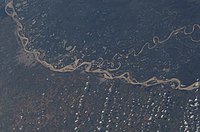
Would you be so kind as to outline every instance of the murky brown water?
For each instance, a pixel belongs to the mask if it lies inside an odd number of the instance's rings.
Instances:
[[[93,74],[86,73],[79,69],[72,73],[60,73],[54,72],[44,67],[35,61],[32,55],[25,53],[16,38],[15,33],[15,25],[10,17],[5,17],[0,20],[0,108],[0,131],[5,132],[15,131],[32,132],[39,131],[44,132],[48,132],[97,131],[128,131],[132,132],[143,131],[159,131],[163,132],[174,131],[200,131],[200,94],[198,89],[191,91],[180,91],[172,89],[167,85],[159,85],[146,88],[138,87],[128,84],[124,81],[120,80],[109,80],[103,79]]]

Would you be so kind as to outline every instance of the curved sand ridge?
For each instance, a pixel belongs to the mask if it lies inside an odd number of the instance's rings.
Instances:
[[[183,88],[180,81],[178,78],[174,78],[163,80],[161,80],[155,77],[153,77],[145,81],[141,82],[137,81],[137,79],[132,77],[129,73],[130,72],[126,72],[120,75],[114,75],[111,73],[121,68],[107,70],[101,69],[93,69],[92,66],[93,62],[84,61],[80,59],[77,58],[73,63],[67,65],[62,68],[57,68],[55,67],[51,64],[45,61],[40,59],[40,55],[41,53],[37,51],[33,51],[27,50],[26,46],[29,44],[29,38],[27,38],[23,32],[23,27],[22,23],[20,23],[18,16],[13,5],[13,0],[6,0],[5,12],[11,17],[16,24],[16,32],[17,36],[21,42],[22,45],[25,52],[33,54],[36,60],[45,67],[53,71],[65,73],[66,72],[72,72],[77,69],[81,67],[83,67],[84,71],[88,72],[89,73],[96,73],[106,79],[111,79],[109,80],[116,79],[120,79],[124,80],[128,83],[134,85],[141,85],[147,87],[160,84],[174,83],[176,85],[175,89],[182,90],[192,90],[196,89],[200,87],[200,81],[192,83],[191,85],[184,87]],[[124,55],[127,59],[129,55],[132,54],[135,56],[139,55],[143,52],[144,48],[152,49],[163,43],[167,41],[172,37],[178,34],[183,34],[190,38],[192,42],[200,42],[200,40],[196,40],[194,39],[190,36],[194,31],[196,28],[200,29],[200,25],[198,24],[193,24],[192,30],[189,32],[186,31],[186,26],[177,29],[172,31],[165,39],[161,40],[158,36],[154,36],[151,43],[150,42],[146,42],[141,49],[137,53],[134,49],[130,51],[127,55]]]

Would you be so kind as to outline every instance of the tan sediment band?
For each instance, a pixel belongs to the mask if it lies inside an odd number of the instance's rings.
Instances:
[[[200,87],[200,82],[195,82],[192,84],[188,86],[184,87],[181,86],[181,82],[178,78],[174,78],[163,80],[161,80],[155,77],[153,77],[145,81],[141,82],[137,81],[137,79],[132,77],[129,73],[130,72],[126,72],[120,75],[114,75],[111,73],[112,69],[108,70],[100,69],[92,69],[92,62],[84,61],[80,59],[76,59],[73,63],[67,65],[62,68],[57,68],[55,67],[51,64],[45,61],[40,59],[40,52],[27,50],[26,46],[29,42],[29,38],[27,38],[23,32],[23,26],[20,22],[18,18],[18,16],[13,5],[13,0],[7,0],[6,2],[5,11],[14,21],[16,24],[16,32],[17,36],[21,42],[22,45],[25,52],[33,54],[36,60],[45,67],[53,71],[65,73],[66,72],[72,72],[77,69],[84,66],[84,70],[89,73],[96,73],[100,75],[102,75],[103,78],[112,80],[113,79],[120,79],[124,80],[128,83],[134,85],[141,85],[147,87],[156,85],[161,84],[173,83],[177,85],[174,89],[183,90],[192,90],[196,89]],[[143,52],[144,48],[152,49],[165,42],[169,40],[171,37],[181,33],[188,36],[193,42],[200,42],[200,40],[196,40],[189,36],[193,33],[196,28],[200,29],[200,25],[198,24],[194,24],[191,31],[189,32],[186,31],[186,26],[177,29],[172,31],[165,39],[161,40],[158,36],[154,36],[151,43],[149,42],[145,43],[141,49],[137,53],[133,48],[127,55],[123,55],[123,57],[128,58],[131,54],[135,56],[139,55]],[[114,71],[119,69],[121,67],[117,67],[119,68],[112,70]],[[153,44],[153,46],[150,45]]]

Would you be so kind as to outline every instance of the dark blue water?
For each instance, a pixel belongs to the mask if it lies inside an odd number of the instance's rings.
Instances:
[[[4,0],[0,0],[0,19],[6,16],[5,9],[4,10],[5,5],[5,1]]]

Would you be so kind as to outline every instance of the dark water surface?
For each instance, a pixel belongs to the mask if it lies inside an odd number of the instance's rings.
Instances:
[[[107,80],[99,77],[95,74],[89,74],[80,69],[70,73],[60,73],[54,72],[37,63],[32,55],[24,52],[22,46],[18,41],[15,34],[15,25],[10,17],[6,16],[0,5],[0,132],[22,131],[23,132],[71,132],[75,131],[86,132],[94,131],[109,132],[122,132],[155,131],[166,132],[187,131],[191,132],[200,131],[200,92],[198,89],[191,91],[181,91],[172,89],[170,85],[160,85],[149,87],[142,87],[130,85],[121,80]],[[170,31],[186,25],[190,31],[192,24],[200,22],[200,15],[196,12],[200,12],[200,2],[193,0],[184,0],[183,2],[163,0],[157,3],[145,0],[141,1],[131,0],[112,0],[108,1],[102,0],[93,1],[93,0],[58,1],[51,5],[52,1],[47,4],[38,0],[30,1],[26,4],[17,5],[17,3],[23,3],[23,0],[16,0],[16,8],[20,17],[25,17],[21,21],[26,26],[25,30],[28,37],[33,38],[29,48],[42,51],[45,55],[43,59],[61,67],[66,63],[73,61],[70,53],[62,63],[57,63],[58,60],[68,53],[65,49],[71,48],[64,45],[66,39],[67,46],[76,46],[77,51],[73,54],[86,60],[91,60],[96,59],[100,56],[110,61],[116,53],[125,53],[132,48],[140,49],[143,43],[150,40],[154,35],[158,35],[164,38]],[[178,35],[169,40],[163,45],[151,50],[145,49],[142,56],[116,59],[112,63],[122,62],[122,67],[116,74],[128,71],[141,80],[145,80],[152,76],[163,78],[177,77],[185,84],[190,84],[194,81],[198,81],[199,77],[200,57],[200,43],[194,43],[186,36],[182,35]],[[193,38],[200,39],[199,30],[193,33]],[[47,18],[40,16],[42,11],[50,14]],[[53,33],[61,38],[50,37]],[[110,67],[109,62],[104,68]],[[38,20],[35,25],[34,19]],[[46,23],[42,26],[40,22]]]

